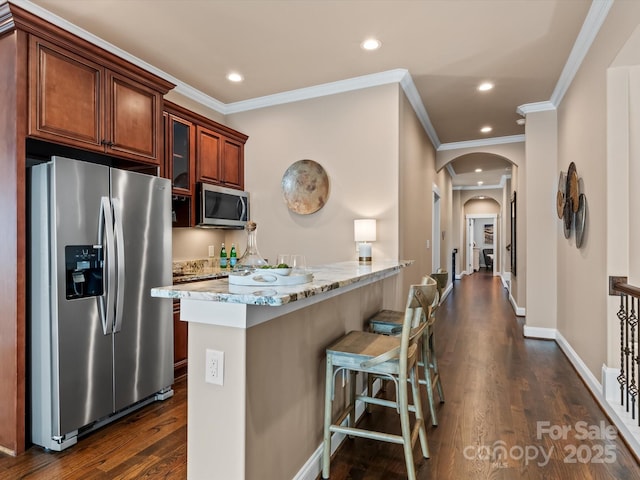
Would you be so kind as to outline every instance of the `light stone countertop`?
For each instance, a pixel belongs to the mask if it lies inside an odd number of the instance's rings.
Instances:
[[[153,288],[150,293],[154,297],[182,299],[205,300],[215,302],[256,305],[279,306],[326,292],[355,284],[361,282],[366,283],[384,278],[412,264],[412,260],[401,260],[397,261],[375,261],[369,265],[363,265],[355,261],[342,262],[317,266],[312,266],[307,269],[313,276],[313,280],[307,283],[290,286],[267,285],[263,286],[248,286],[230,285],[227,278],[221,279],[198,281],[189,283]]]

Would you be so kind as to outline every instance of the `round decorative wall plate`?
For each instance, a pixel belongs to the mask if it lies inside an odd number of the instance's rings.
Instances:
[[[295,162],[287,168],[283,176],[281,184],[284,199],[288,209],[296,213],[305,215],[313,213],[321,209],[327,203],[329,192],[329,180],[326,172],[320,164],[312,160],[305,159]]]
[[[579,193],[578,176],[575,164],[571,161],[567,174],[567,181],[566,186],[565,197],[571,198],[572,202],[572,210],[575,214],[577,212],[579,205]]]
[[[558,184],[558,189],[557,193],[556,200],[557,215],[559,219],[563,218],[565,200],[566,178],[566,173],[560,172]]]
[[[563,226],[564,234],[565,238],[569,239],[571,232],[572,221],[574,216],[572,209],[572,200],[570,196],[565,199],[564,210]]]
[[[579,194],[579,204],[578,209],[575,215],[575,227],[576,237],[575,239],[577,248],[581,248],[583,241],[585,228],[586,212],[586,196],[583,194]]]

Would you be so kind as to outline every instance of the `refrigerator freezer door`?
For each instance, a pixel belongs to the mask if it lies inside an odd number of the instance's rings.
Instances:
[[[120,211],[114,212],[114,217],[121,219],[122,237],[118,248],[124,248],[124,289],[119,289],[118,294],[123,302],[123,316],[116,319],[116,331],[114,337],[115,391],[115,411],[120,410],[173,384],[173,343],[172,300],[150,297],[150,288],[171,284],[171,185],[168,180],[137,173],[111,169],[112,204]]]
[[[104,335],[98,307],[99,297],[80,298],[68,300],[65,295],[65,246],[98,244],[102,242],[98,237],[101,197],[109,195],[109,168],[57,157],[51,165],[51,178],[50,219],[53,232],[51,242],[54,265],[52,269],[52,280],[57,297],[52,314],[52,341],[53,393],[53,435],[64,435],[112,412],[113,398],[112,378],[113,374],[111,335]]]

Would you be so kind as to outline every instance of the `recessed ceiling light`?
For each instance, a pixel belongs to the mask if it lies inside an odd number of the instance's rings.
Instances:
[[[483,181],[479,181],[478,180],[477,185],[483,185],[484,182]]]
[[[483,171],[481,168],[476,168],[475,171],[477,173],[479,173]]]
[[[244,79],[244,77],[240,74],[236,72],[232,72],[228,74],[226,78],[230,81],[235,83],[242,82]]]
[[[483,82],[476,88],[480,91],[486,91],[490,90],[494,88],[494,84],[490,82]]]
[[[480,131],[483,133],[488,133],[492,131],[492,127],[488,126],[483,126]]]
[[[368,51],[371,51],[379,49],[382,45],[380,41],[374,38],[370,38],[365,40],[361,43],[361,48]]]

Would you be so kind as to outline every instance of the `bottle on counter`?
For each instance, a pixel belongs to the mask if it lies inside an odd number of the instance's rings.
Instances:
[[[220,268],[222,269],[226,269],[228,264],[227,259],[227,254],[226,250],[225,245],[223,242],[221,246],[220,257],[219,261],[220,263]]]
[[[232,246],[230,252],[229,260],[229,264],[231,268],[234,268],[237,262],[237,254],[235,246],[235,243],[232,243]]]

